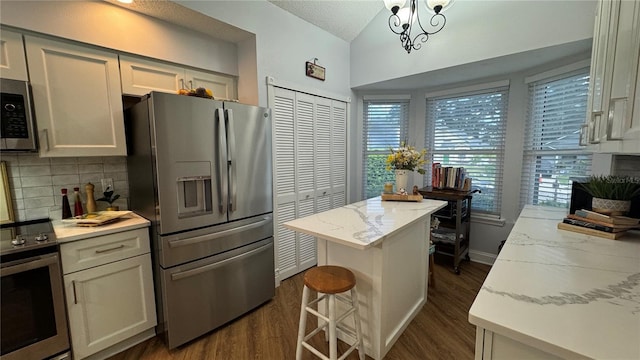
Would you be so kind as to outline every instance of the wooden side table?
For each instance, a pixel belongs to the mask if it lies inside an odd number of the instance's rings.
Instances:
[[[440,220],[442,235],[449,235],[454,238],[447,240],[431,235],[432,242],[437,243],[436,252],[442,254],[453,257],[453,269],[456,274],[460,274],[460,261],[464,258],[469,262],[470,229],[471,207],[472,194],[478,190],[460,191],[449,189],[435,189],[430,186],[417,190],[424,198],[442,200],[448,201],[448,206],[440,210],[433,215]]]

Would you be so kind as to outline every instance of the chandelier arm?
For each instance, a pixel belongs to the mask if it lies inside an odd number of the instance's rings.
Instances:
[[[413,49],[418,50],[422,47],[422,43],[426,43],[431,35],[435,34],[441,31],[444,27],[446,23],[446,17],[442,14],[436,14],[431,17],[429,24],[436,29],[431,32],[425,30],[422,25],[419,18],[418,18],[417,22],[419,27],[422,32],[416,35],[411,42]],[[440,24],[440,17],[442,21]]]
[[[388,18],[388,23],[390,30],[394,33],[398,35],[401,35],[406,32],[404,28],[402,27],[400,18],[397,14],[393,14]],[[398,29],[401,31],[396,31],[396,29]]]

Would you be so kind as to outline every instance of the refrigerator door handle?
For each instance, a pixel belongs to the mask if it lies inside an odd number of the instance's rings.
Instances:
[[[227,162],[227,147],[226,132],[224,111],[221,107],[217,109],[218,131],[218,140],[219,146],[218,150],[217,173],[217,177],[219,205],[219,210],[221,214],[225,214],[227,212],[228,192],[228,180],[227,171],[228,167]]]
[[[229,149],[228,153],[229,159],[230,185],[231,189],[230,190],[230,211],[236,211],[237,195],[237,175],[235,162],[235,134],[233,116],[233,109],[227,109],[226,111],[227,115],[229,135],[228,138],[228,145]]]
[[[263,217],[260,221],[244,225],[230,229],[221,231],[215,233],[198,236],[191,238],[176,240],[168,240],[169,247],[173,248],[201,243],[233,235],[250,230],[261,227],[268,223],[272,219],[269,217]]]

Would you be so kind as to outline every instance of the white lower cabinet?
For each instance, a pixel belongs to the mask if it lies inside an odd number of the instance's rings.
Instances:
[[[496,333],[478,327],[476,330],[476,339],[475,360],[501,360],[524,359],[533,359],[558,360],[562,358],[538,348]]]
[[[126,342],[154,328],[157,323],[151,262],[148,245],[149,239],[146,228],[96,237],[62,244],[61,248],[65,290],[73,355],[74,359],[95,358],[104,358],[135,344]],[[77,266],[81,259],[88,257],[76,255],[93,253],[85,268]],[[140,242],[146,242],[147,246],[139,247]],[[102,264],[101,258],[109,262]],[[69,272],[78,268],[82,270]],[[122,255],[119,260],[117,253]]]

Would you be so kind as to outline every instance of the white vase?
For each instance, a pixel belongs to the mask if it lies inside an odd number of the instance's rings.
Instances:
[[[598,198],[594,197],[592,200],[592,210],[596,212],[608,215],[625,215],[630,209],[631,201],[621,200],[617,200]]]
[[[399,169],[401,170],[395,170],[395,177],[396,193],[400,193],[403,189],[406,191],[407,187],[408,177],[409,173],[409,170],[405,170]]]

